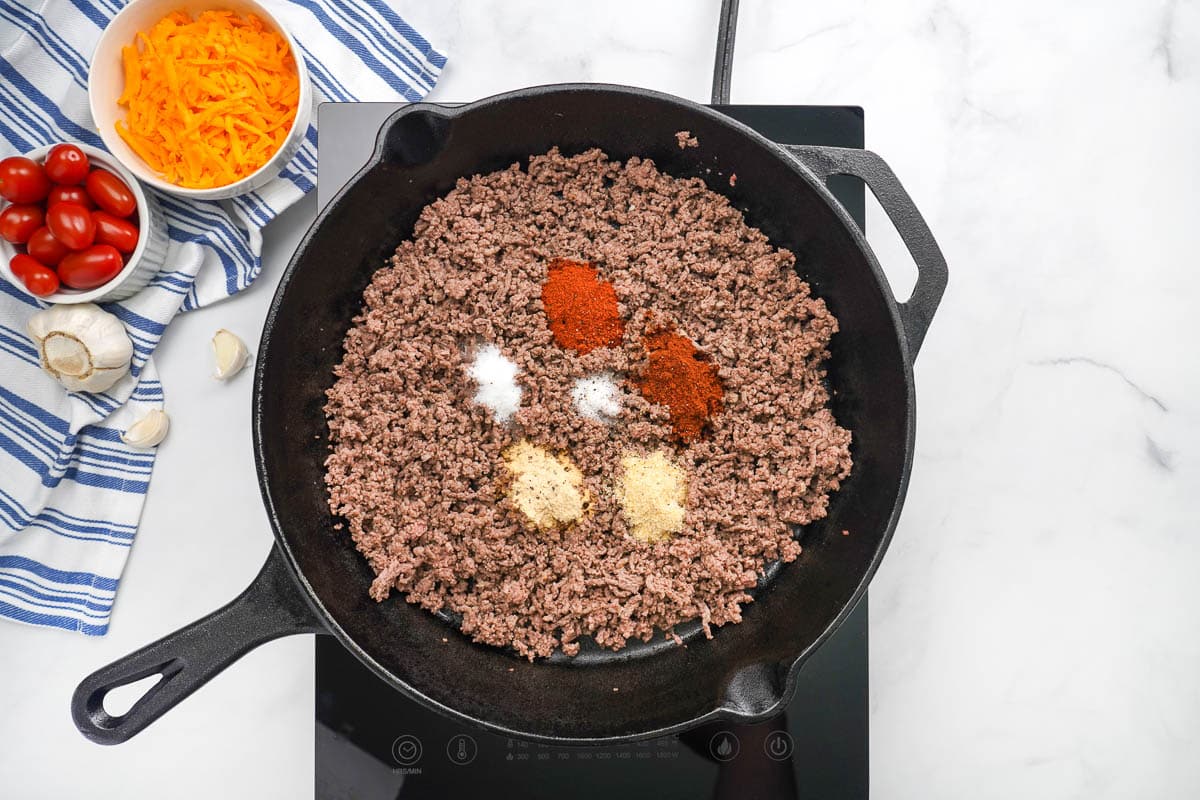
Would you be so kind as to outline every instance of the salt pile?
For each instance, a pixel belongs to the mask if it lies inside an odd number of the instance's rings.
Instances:
[[[505,422],[519,410],[522,393],[515,380],[518,369],[514,363],[504,356],[498,347],[489,343],[478,349],[472,362],[468,369],[468,375],[478,384],[474,401],[490,409],[498,422]]]
[[[621,407],[619,389],[612,375],[608,373],[601,373],[576,379],[572,391],[572,398],[577,411],[582,415],[595,421],[609,422],[620,413]]]

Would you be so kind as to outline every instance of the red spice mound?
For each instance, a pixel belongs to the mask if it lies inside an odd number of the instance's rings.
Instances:
[[[612,284],[599,277],[598,271],[589,264],[556,258],[550,263],[546,280],[542,288],[542,302],[550,327],[559,346],[584,354],[601,347],[614,347],[620,345],[624,332],[624,324],[619,315],[616,293]]]
[[[648,335],[644,342],[648,355],[647,366],[637,385],[641,393],[650,402],[669,407],[672,427],[683,442],[691,442],[698,438],[710,417],[720,411],[723,392],[718,376],[718,367],[686,337],[664,329]]]

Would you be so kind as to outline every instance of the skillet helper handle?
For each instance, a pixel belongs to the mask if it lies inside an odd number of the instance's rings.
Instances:
[[[931,231],[910,197],[890,168],[876,153],[860,149],[802,145],[782,145],[785,149],[823,180],[834,175],[847,175],[859,178],[870,188],[901,237],[918,269],[918,276],[911,297],[898,305],[911,359],[915,359],[947,285],[949,273],[945,259]]]
[[[285,635],[325,631],[295,583],[277,546],[273,546],[264,566],[249,587],[225,607],[92,673],[81,682],[72,696],[71,710],[74,723],[85,737],[100,744],[114,745],[133,737],[252,648]],[[156,674],[161,676],[126,713],[114,717],[104,710],[104,699],[111,690]]]

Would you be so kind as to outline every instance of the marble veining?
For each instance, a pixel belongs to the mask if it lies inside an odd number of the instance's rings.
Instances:
[[[1200,369],[1197,365],[1200,225],[1200,1],[1144,2],[911,0],[816,3],[743,0],[731,95],[737,103],[846,103],[864,106],[868,144],[889,162],[923,211],[951,263],[951,284],[917,361],[918,439],[912,481],[900,527],[871,591],[871,781],[875,797],[927,800],[1185,798],[1200,796],[1200,536]],[[254,346],[276,278],[315,210],[310,200],[268,228],[264,274],[254,289],[220,306],[180,319],[167,334],[159,360],[172,420],[108,636],[97,641],[9,625],[0,626],[0,783],[18,797],[145,796],[205,797],[235,786],[237,794],[284,798],[312,796],[312,645],[302,636],[258,649],[126,746],[103,750],[77,736],[66,713],[70,692],[82,674],[228,601],[256,572],[270,539],[254,479],[249,436],[249,374],[217,386],[200,363],[213,329],[228,327]],[[585,80],[638,84],[703,101],[709,94],[718,0],[570,4],[522,0],[428,3],[394,0],[401,12],[451,56],[433,99],[466,100],[530,84]],[[913,268],[878,208],[868,214],[869,236],[895,288],[911,286]]]

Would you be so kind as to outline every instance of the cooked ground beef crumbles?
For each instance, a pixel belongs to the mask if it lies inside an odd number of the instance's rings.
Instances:
[[[698,138],[691,135],[690,131],[685,130],[676,132],[675,137],[677,144],[680,149],[693,148],[699,147],[699,142]]]
[[[611,161],[597,149],[569,158],[554,150],[499,172],[460,180],[452,191],[423,210],[413,232],[367,287],[325,406],[332,443],[326,471],[331,511],[347,520],[353,541],[377,573],[369,594],[381,602],[395,589],[430,611],[448,609],[461,615],[463,632],[480,642],[510,648],[527,658],[577,652],[583,635],[613,650],[699,617],[705,629],[741,620],[741,607],[767,561],[794,561],[801,552],[790,527],[824,517],[829,497],[851,470],[850,432],[838,426],[828,407],[823,365],[838,322],[795,272],[793,253],[773,247],[729,202],[696,179],[679,179],[659,172],[650,160]],[[666,407],[650,404],[637,392],[637,377],[646,367],[645,335],[666,321],[716,363],[724,399],[701,437],[687,445],[676,438]],[[557,258],[589,262],[615,287],[625,328],[621,345],[580,353],[556,345],[540,300],[549,264]],[[512,504],[504,452],[524,440],[577,464],[589,502],[586,514],[568,527],[537,528]],[[666,541],[644,542],[631,536],[617,497],[623,458],[668,452],[688,478],[684,528]],[[467,373],[478,348],[493,344],[518,367],[521,408],[503,424],[473,399],[477,388]],[[621,410],[614,420],[600,421],[580,414],[571,396],[578,377],[610,373],[622,382]]]

